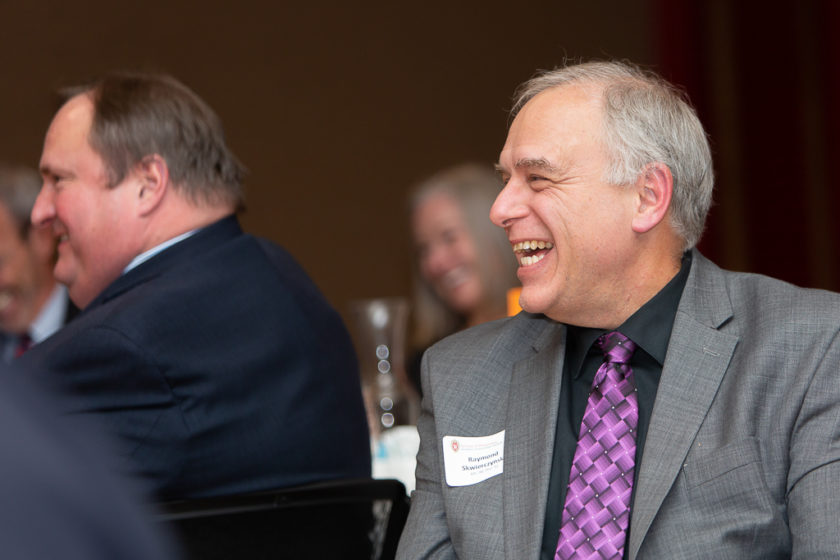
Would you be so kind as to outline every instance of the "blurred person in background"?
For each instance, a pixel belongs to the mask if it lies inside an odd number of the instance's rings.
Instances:
[[[40,176],[35,170],[24,167],[0,163],[0,359],[7,363],[21,355],[33,345],[44,340],[60,328],[78,312],[69,300],[66,288],[54,279],[52,272],[55,261],[56,240],[50,231],[31,227],[30,214],[41,186]]]
[[[507,313],[507,291],[518,284],[515,271],[517,265],[504,232],[493,225],[488,216],[491,206],[503,186],[496,172],[489,166],[462,164],[442,170],[420,184],[413,193],[410,202],[412,236],[416,255],[413,268],[413,294],[408,373],[414,387],[422,393],[419,379],[420,361],[426,348],[449,334],[485,322],[505,317]]]

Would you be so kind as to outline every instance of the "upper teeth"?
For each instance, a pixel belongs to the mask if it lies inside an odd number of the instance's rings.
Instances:
[[[513,247],[514,252],[519,252],[527,250],[546,249],[550,249],[554,246],[551,242],[543,241],[525,241],[514,244]]]

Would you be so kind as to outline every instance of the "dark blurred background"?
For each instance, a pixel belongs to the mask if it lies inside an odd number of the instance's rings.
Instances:
[[[463,161],[494,163],[504,140],[512,90],[539,69],[552,68],[567,59],[625,58],[654,69],[687,90],[711,136],[718,175],[716,202],[701,249],[724,267],[766,273],[802,285],[840,290],[839,182],[831,171],[832,162],[840,161],[840,37],[840,1],[781,0],[761,5],[726,0],[448,1],[401,2],[163,1],[64,0],[0,1],[4,31],[0,37],[0,159],[37,166],[44,132],[54,110],[53,90],[116,69],[165,71],[181,79],[208,102],[223,119],[231,146],[248,168],[246,229],[284,244],[310,273],[334,305],[346,314],[350,299],[409,294],[410,249],[404,200],[412,185],[440,168]]]

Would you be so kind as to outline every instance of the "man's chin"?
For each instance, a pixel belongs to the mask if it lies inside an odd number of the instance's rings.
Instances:
[[[75,275],[72,271],[72,267],[70,266],[60,258],[53,269],[53,276],[56,281],[66,286],[71,285]]]
[[[25,333],[29,328],[29,322],[25,321],[23,315],[18,306],[12,303],[0,312],[0,329],[5,333]]]
[[[530,289],[523,287],[519,299],[519,305],[524,311],[535,314],[544,313],[546,308],[545,304],[533,288]]]

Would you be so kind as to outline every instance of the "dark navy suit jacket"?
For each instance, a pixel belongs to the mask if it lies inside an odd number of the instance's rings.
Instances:
[[[370,476],[370,447],[354,350],[344,324],[293,258],[276,244],[243,233],[233,215],[203,229],[148,260],[114,281],[68,325],[21,358],[20,366],[56,385],[70,397],[64,413],[96,416],[123,443],[127,469],[149,481],[158,499],[178,499],[224,495],[289,486],[326,479]]]
[[[121,560],[164,560],[175,557],[169,539],[160,532],[165,528],[154,522],[152,513],[137,493],[134,485],[108,471],[112,456],[107,442],[94,426],[73,423],[56,416],[56,404],[45,388],[31,386],[29,377],[16,374],[13,365],[0,363],[0,446],[5,450],[0,466],[0,555],[3,559]]]

